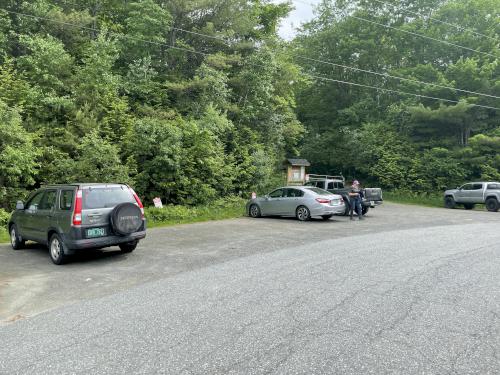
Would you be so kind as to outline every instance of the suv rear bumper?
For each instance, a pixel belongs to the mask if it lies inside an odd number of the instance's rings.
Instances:
[[[102,248],[117,245],[121,243],[124,243],[142,239],[146,237],[146,230],[133,233],[127,236],[108,236],[99,238],[85,239],[72,240],[67,237],[63,238],[63,242],[69,250],[90,249]]]

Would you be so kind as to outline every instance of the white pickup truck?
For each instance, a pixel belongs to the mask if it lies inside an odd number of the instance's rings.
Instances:
[[[450,209],[455,208],[458,204],[463,205],[467,209],[473,209],[476,204],[485,204],[488,211],[497,212],[500,207],[500,182],[474,182],[470,183],[467,183],[455,189],[445,191],[444,196],[445,207]]]

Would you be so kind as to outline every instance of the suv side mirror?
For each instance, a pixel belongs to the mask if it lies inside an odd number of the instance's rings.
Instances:
[[[16,205],[16,210],[24,210],[24,203],[22,201],[18,201]]]

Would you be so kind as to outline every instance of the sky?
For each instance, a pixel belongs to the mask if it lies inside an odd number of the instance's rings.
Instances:
[[[295,29],[301,25],[301,24],[310,20],[313,18],[313,7],[321,2],[319,0],[290,0],[295,8],[295,10],[291,12],[288,18],[282,21],[279,31],[279,35],[283,38],[287,40],[292,40],[296,33]],[[278,3],[283,2],[283,0],[273,0],[274,3]]]

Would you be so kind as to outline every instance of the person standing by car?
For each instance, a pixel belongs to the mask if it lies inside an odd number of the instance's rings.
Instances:
[[[352,183],[351,188],[349,192],[350,208],[350,220],[353,220],[353,213],[355,209],[357,213],[359,220],[363,220],[361,203],[362,199],[362,192],[360,188],[360,184],[359,181],[355,180]]]

